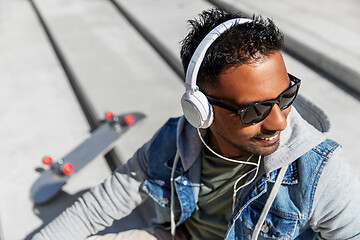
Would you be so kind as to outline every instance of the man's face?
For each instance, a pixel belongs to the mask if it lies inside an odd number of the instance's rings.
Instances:
[[[238,115],[222,108],[214,106],[214,121],[210,128],[207,141],[211,148],[223,155],[227,157],[234,157],[246,155],[253,153],[259,155],[268,155],[275,151],[279,145],[280,137],[279,133],[285,129],[287,125],[287,117],[292,107],[290,107],[282,111],[276,103],[270,113],[264,120],[257,124],[248,126],[243,125]],[[208,88],[205,90],[206,94],[232,106],[245,106],[257,102],[274,99],[289,87],[290,82],[284,62],[279,51],[264,58],[258,62],[230,68],[225,73],[220,74],[218,84],[216,88]]]

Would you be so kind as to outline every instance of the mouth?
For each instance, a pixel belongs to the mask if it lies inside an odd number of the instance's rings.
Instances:
[[[270,137],[258,137],[257,139],[261,141],[263,141],[269,144],[271,144],[277,142],[279,138],[279,133],[275,135]]]

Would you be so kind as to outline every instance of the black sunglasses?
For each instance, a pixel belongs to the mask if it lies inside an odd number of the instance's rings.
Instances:
[[[209,96],[206,96],[210,104],[217,106],[235,113],[236,114],[240,115],[241,120],[244,125],[253,125],[258,123],[264,120],[270,113],[274,104],[278,104],[280,110],[284,110],[288,108],[294,101],[297,95],[298,91],[300,87],[301,80],[297,78],[290,74],[288,74],[290,81],[290,86],[275,99],[258,102],[252,104],[244,107],[237,108],[222,102],[216,99]]]

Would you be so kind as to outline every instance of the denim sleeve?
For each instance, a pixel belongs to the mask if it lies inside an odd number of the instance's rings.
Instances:
[[[146,178],[147,174],[147,161],[146,157],[150,142],[139,149],[131,159],[103,182],[98,186],[93,188],[85,193],[71,206],[46,226],[38,233],[34,236],[33,240],[80,240],[98,232],[111,225],[114,220],[120,219],[130,214],[133,209],[140,204],[146,198],[144,193],[140,190],[142,184]]]
[[[310,222],[310,224],[313,230],[318,233],[318,239],[360,239],[360,187],[359,174],[355,174],[343,160],[340,147],[339,148],[328,161],[319,180],[314,197]]]

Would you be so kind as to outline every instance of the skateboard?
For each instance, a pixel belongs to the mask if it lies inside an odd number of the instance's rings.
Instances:
[[[43,158],[43,164],[48,166],[47,170],[43,170],[41,174],[32,187],[30,192],[31,198],[35,205],[43,204],[53,199],[56,195],[66,183],[71,176],[80,170],[87,164],[99,156],[103,156],[113,148],[120,136],[130,128],[146,117],[141,113],[133,113],[121,115],[115,115],[110,111],[105,114],[106,120],[96,129],[92,133],[90,137],[61,159],[56,161],[53,161],[52,157],[47,156]]]

